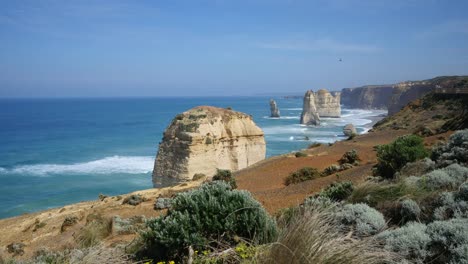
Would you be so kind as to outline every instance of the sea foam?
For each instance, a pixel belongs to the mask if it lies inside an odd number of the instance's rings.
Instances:
[[[152,172],[154,162],[154,158],[149,156],[114,156],[110,157],[106,157],[102,159],[82,163],[66,164],[42,164],[22,165],[9,169],[0,167],[0,174],[17,174],[24,175],[45,176],[57,174],[108,174],[117,173],[136,174],[140,174]]]

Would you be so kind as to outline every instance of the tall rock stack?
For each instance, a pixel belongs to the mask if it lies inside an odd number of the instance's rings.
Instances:
[[[275,100],[271,99],[270,100],[270,105],[271,117],[275,117],[276,118],[280,117],[280,112],[278,108]]]
[[[211,178],[215,173],[217,168],[235,171],[246,167],[264,159],[266,154],[266,147],[263,131],[253,122],[252,117],[246,114],[226,109],[207,106],[196,107],[176,116],[164,133],[162,141],[159,146],[159,150],[157,155],[153,172],[153,184],[159,183],[160,177],[170,177],[182,181],[192,180],[193,176],[199,172]]]
[[[325,89],[322,89],[318,90],[315,96],[315,102],[319,116],[322,117],[328,117],[339,118],[341,115],[340,97],[340,93],[339,92],[335,92],[332,94],[328,91]]]
[[[341,116],[340,93],[336,92],[332,94],[325,89],[321,89],[315,93],[311,90],[307,91],[304,97],[303,110],[300,123],[308,125],[320,125],[320,117],[330,117],[337,118]]]
[[[304,96],[303,103],[303,111],[301,115],[300,122],[300,124],[311,125],[319,125],[320,123],[320,117],[317,111],[316,105],[315,102],[316,101],[314,92],[312,90],[308,90],[305,94]]]

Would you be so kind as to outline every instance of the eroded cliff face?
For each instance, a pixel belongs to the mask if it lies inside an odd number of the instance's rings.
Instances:
[[[429,81],[410,81],[408,82],[402,82],[395,85],[393,89],[391,98],[388,105],[388,115],[392,115],[398,112],[410,102],[414,100],[418,99],[422,97],[426,94],[436,89],[436,83]]]
[[[315,103],[315,95],[313,91],[309,90],[305,93],[303,101],[303,109],[300,120],[300,124],[311,125],[319,125],[320,123],[320,117],[317,111],[317,109]]]
[[[315,95],[315,103],[318,113],[320,117],[330,117],[337,118],[341,116],[340,95],[340,93],[338,92],[331,93],[325,89],[319,89]]]
[[[192,180],[193,176],[198,173],[204,174],[209,178],[215,174],[217,168],[235,171],[246,167],[264,159],[266,154],[266,147],[263,131],[253,122],[252,117],[246,114],[226,109],[207,106],[196,107],[176,116],[164,133],[155,162],[153,173],[153,184],[157,183],[162,176],[175,178],[181,181]]]
[[[354,88],[346,88],[342,89],[341,96],[341,103],[347,108],[370,109],[387,109],[388,104],[392,96],[393,90],[393,85],[375,85],[371,86],[366,86]]]

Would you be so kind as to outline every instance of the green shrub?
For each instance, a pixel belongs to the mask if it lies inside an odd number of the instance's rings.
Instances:
[[[263,243],[268,242],[275,238],[277,232],[275,223],[260,204],[246,191],[232,190],[230,185],[222,181],[216,181],[209,184],[204,184],[198,189],[178,194],[173,200],[167,215],[146,221],[148,230],[143,231],[141,235],[145,244],[145,250],[143,254],[152,257],[166,259],[180,258],[186,250],[188,246],[192,246],[195,250],[202,250],[209,247],[215,247],[220,244],[233,244],[236,236],[251,240],[254,243]]]
[[[338,159],[339,164],[345,164],[347,163],[352,164],[356,164],[359,160],[360,162],[360,158],[356,150],[354,149],[351,150],[346,152],[342,156],[339,161]]]
[[[461,166],[457,164],[453,164],[449,166],[442,169],[435,170],[422,176],[422,177],[418,179],[417,184],[421,187],[430,190],[436,190],[445,189],[451,190],[455,189],[468,179],[468,168]]]
[[[327,176],[335,173],[341,171],[341,167],[338,165],[334,164],[332,165],[331,165],[324,169],[323,173],[322,171],[322,176]]]
[[[461,188],[454,192],[445,192],[441,194],[438,203],[438,207],[434,211],[434,220],[446,220],[452,218],[468,218],[468,182],[459,187]]]
[[[436,161],[439,166],[446,166],[450,164],[456,163],[463,164],[468,164],[468,129],[458,131],[450,136],[448,143],[433,148],[431,155],[431,158]]]
[[[307,157],[307,154],[303,152],[296,152],[295,155],[296,158],[305,157]]]
[[[427,228],[425,224],[413,222],[411,222],[406,225],[398,229],[385,231],[376,237],[385,241],[385,249],[389,251],[395,252],[399,254],[405,258],[405,259],[414,261],[416,263],[423,263],[426,258],[430,255],[428,248],[429,243],[431,242],[431,238],[426,232]]]
[[[233,189],[235,189],[237,188],[237,184],[235,179],[233,176],[231,171],[229,170],[227,170],[217,169],[217,173],[213,176],[212,180],[215,181],[224,181],[230,184]]]
[[[309,149],[315,148],[321,146],[322,144],[317,142],[315,143],[313,143],[308,146]]]
[[[317,169],[309,167],[304,167],[290,174],[285,180],[285,185],[287,185],[299,183],[304,181],[313,179],[317,178],[321,176],[320,172]]]
[[[418,136],[414,135],[407,135],[398,138],[393,142],[389,144],[377,146],[377,153],[378,163],[376,166],[376,174],[385,178],[393,178],[394,174],[398,171],[409,162],[413,162],[420,159],[425,158],[428,154],[424,147],[422,138]]]
[[[352,226],[353,233],[357,236],[360,237],[373,235],[381,231],[386,227],[386,223],[384,218],[382,214],[378,211],[372,208],[365,204],[346,204],[343,209],[336,213],[336,218],[339,222],[345,226]]]
[[[433,258],[437,258],[435,263],[450,263],[454,264],[459,263],[468,263],[468,219],[464,218],[465,219],[453,219],[446,221],[435,221],[427,226],[427,232],[431,238],[430,250],[431,250]]]
[[[403,221],[404,222],[414,221],[418,220],[421,214],[421,209],[418,204],[414,200],[410,199],[404,199],[400,204],[400,214]]]
[[[353,182],[347,181],[343,182],[333,183],[332,184],[328,186],[317,195],[319,196],[328,198],[334,201],[341,201],[346,199],[350,196],[353,191],[354,187],[352,183]]]
[[[386,231],[378,235],[378,238],[383,240],[385,245],[385,249],[398,253],[410,261],[417,263],[430,263],[439,264],[448,263],[453,264],[464,263],[468,263],[468,219],[464,218],[456,218],[446,221],[436,221],[427,225],[420,223],[411,222],[404,226],[394,230]]]

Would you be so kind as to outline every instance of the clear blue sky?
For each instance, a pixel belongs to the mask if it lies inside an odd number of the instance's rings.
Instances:
[[[66,0],[0,0],[0,97],[138,96],[219,95],[287,94],[302,93],[308,89],[328,88],[332,90],[369,84],[378,84],[429,78],[440,75],[455,75],[468,74],[468,1],[442,0],[228,0],[107,1]]]

